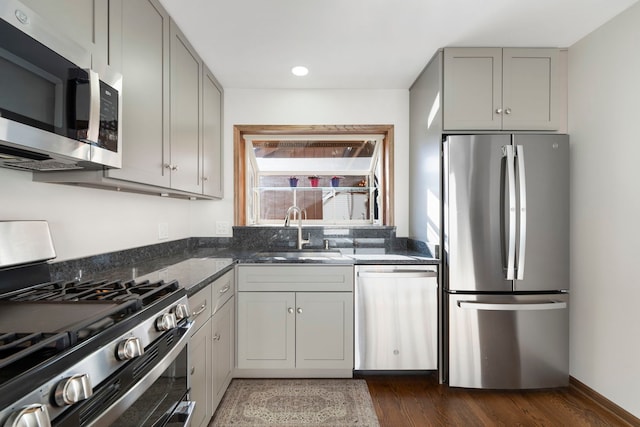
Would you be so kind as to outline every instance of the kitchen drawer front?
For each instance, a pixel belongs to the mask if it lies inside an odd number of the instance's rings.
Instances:
[[[353,292],[353,267],[342,265],[338,266],[316,265],[293,265],[273,264],[271,265],[239,265],[238,270],[238,291],[291,291],[295,292],[316,291]]]
[[[231,270],[218,279],[213,283],[213,288],[212,295],[213,303],[212,314],[214,314],[234,295],[235,289],[235,279],[234,272],[235,271]]]
[[[188,303],[189,301],[190,314],[189,319],[195,322],[193,329],[194,333],[196,331],[211,317],[213,304],[212,295],[212,290],[213,286],[209,285],[204,288],[189,298]]]

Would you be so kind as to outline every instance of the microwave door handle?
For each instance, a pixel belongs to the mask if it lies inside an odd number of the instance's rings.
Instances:
[[[508,187],[508,231],[507,254],[507,263],[506,280],[513,280],[515,277],[515,249],[516,219],[515,185],[514,158],[513,146],[509,145],[505,145],[503,148],[503,155],[506,159]]]
[[[89,76],[90,92],[89,115],[89,119],[87,135],[87,140],[93,143],[98,143],[100,116],[100,83],[99,76],[94,70],[87,70]]]
[[[523,145],[516,145],[516,155],[518,168],[519,188],[519,199],[520,207],[519,211],[520,217],[520,233],[519,238],[518,263],[516,269],[516,280],[524,280],[525,255],[526,247],[527,216],[526,209],[526,183],[524,155]]]

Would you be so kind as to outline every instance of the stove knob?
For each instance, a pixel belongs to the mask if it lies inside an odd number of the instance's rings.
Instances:
[[[135,337],[131,337],[122,341],[118,344],[117,351],[117,358],[122,361],[130,360],[137,357],[141,356],[144,352],[139,339]]]
[[[61,407],[66,405],[70,405],[86,399],[91,396],[93,393],[91,382],[88,374],[78,374],[65,379],[58,384],[54,393],[54,399],[56,404]]]
[[[181,320],[188,317],[189,315],[189,310],[186,304],[181,303],[176,306],[174,310],[174,313],[177,320]]]
[[[25,406],[22,410],[12,413],[4,423],[4,427],[47,427],[51,427],[51,423],[46,406],[39,404]]]
[[[176,319],[176,315],[172,313],[165,313],[156,320],[156,329],[159,331],[167,331],[175,328],[177,324]]]

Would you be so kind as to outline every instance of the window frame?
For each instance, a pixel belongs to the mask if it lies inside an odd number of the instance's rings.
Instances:
[[[382,193],[380,198],[381,206],[379,212],[381,216],[380,221],[382,226],[394,226],[393,190],[394,186],[393,175],[393,145],[394,125],[234,125],[234,224],[238,226],[252,225],[247,223],[246,201],[247,194],[246,175],[247,171],[245,135],[302,135],[307,136],[334,135],[375,134],[383,135],[381,151],[382,173],[382,181],[379,188]],[[335,226],[335,224],[315,224],[322,226]],[[377,225],[368,225],[373,228]]]

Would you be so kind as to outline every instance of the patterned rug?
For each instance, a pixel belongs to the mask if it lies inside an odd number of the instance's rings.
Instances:
[[[234,379],[228,389],[209,427],[298,426],[342,427],[347,426],[378,427],[379,425],[365,380],[343,379]]]

